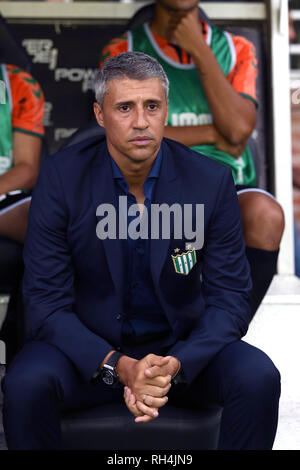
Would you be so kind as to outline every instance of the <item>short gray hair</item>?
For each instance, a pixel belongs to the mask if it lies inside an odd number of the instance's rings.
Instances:
[[[127,78],[135,80],[146,80],[152,78],[160,78],[167,100],[169,89],[169,81],[163,68],[156,59],[142,52],[126,52],[118,55],[107,60],[102,67],[97,73],[95,77],[94,84],[95,97],[100,106],[103,106],[104,97],[108,90],[108,84],[111,80]]]

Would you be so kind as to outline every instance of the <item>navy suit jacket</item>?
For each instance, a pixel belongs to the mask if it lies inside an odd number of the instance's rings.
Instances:
[[[54,345],[70,359],[87,382],[107,353],[121,345],[121,317],[123,310],[124,270],[121,243],[118,239],[100,240],[95,233],[98,220],[95,209],[104,202],[119,207],[114,187],[110,158],[106,151],[105,139],[93,138],[67,148],[45,159],[33,195],[24,250],[25,271],[23,287],[27,340],[40,340]],[[174,342],[167,354],[176,356],[181,362],[189,384],[224,346],[239,339],[246,333],[250,319],[249,294],[251,284],[249,267],[245,255],[238,201],[230,169],[169,139],[163,139],[162,146],[163,155],[160,174],[156,187],[154,203],[204,204],[204,246],[196,252],[197,262],[187,276],[175,272],[172,256],[177,248],[184,252],[187,239],[174,239],[172,231],[170,239],[156,239],[150,241],[151,259],[151,271],[156,293],[171,327]]]

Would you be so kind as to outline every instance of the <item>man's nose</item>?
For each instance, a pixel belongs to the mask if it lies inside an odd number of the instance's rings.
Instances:
[[[140,129],[144,129],[148,127],[148,122],[146,114],[146,110],[143,108],[141,108],[137,107],[135,111],[134,118],[134,124],[133,122],[134,127]]]

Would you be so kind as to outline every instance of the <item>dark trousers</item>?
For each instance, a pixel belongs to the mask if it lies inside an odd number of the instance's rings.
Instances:
[[[3,417],[6,440],[9,449],[61,449],[60,414],[62,409],[81,408],[123,400],[123,389],[111,389],[102,383],[94,387],[82,382],[78,373],[68,358],[57,349],[49,344],[38,342],[32,342],[25,345],[12,362],[3,381],[4,403]],[[271,449],[275,437],[278,418],[278,407],[280,392],[280,375],[268,355],[241,340],[225,347],[210,363],[191,386],[181,392],[173,385],[169,394],[169,402],[184,406],[222,405],[223,409],[219,449]]]

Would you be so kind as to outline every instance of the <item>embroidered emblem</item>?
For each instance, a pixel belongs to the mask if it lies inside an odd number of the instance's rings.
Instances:
[[[179,254],[175,256],[171,255],[176,273],[185,275],[189,274],[189,273],[197,261],[196,256],[196,251],[194,250],[189,250],[189,251]],[[174,251],[176,252],[180,251],[177,247]]]

